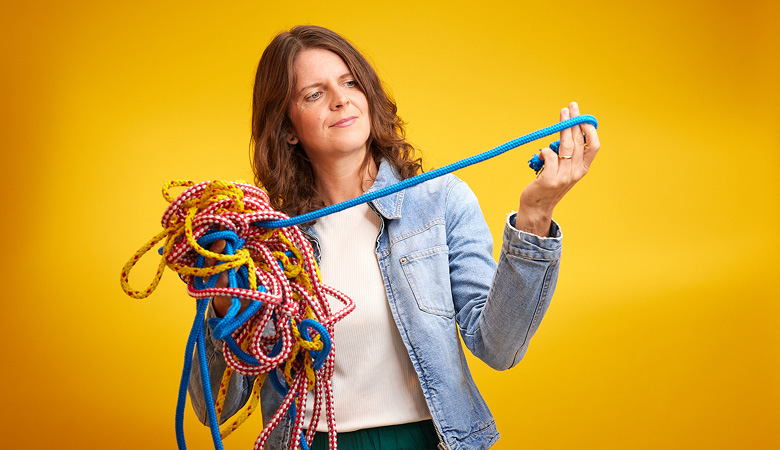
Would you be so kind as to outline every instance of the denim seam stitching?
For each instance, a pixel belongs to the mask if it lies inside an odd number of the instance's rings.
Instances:
[[[455,440],[461,442],[466,439],[476,434],[482,433],[483,432],[491,427],[496,429],[497,432],[497,427],[495,421],[495,419],[494,419],[484,425],[483,427],[468,434],[459,439],[456,436]]]
[[[415,230],[399,235],[395,237],[389,241],[390,248],[399,242],[415,235],[420,234],[426,231],[435,226],[445,224],[444,218],[441,217],[433,219],[421,227]]]
[[[523,342],[518,350],[515,354],[513,360],[513,365],[518,362],[517,357],[521,350],[528,345],[530,332],[534,324],[538,321],[541,305],[543,304],[548,292],[553,269],[557,262],[553,261],[547,268],[545,272],[543,285],[535,307],[533,316],[526,331]]]
[[[421,259],[441,253],[448,252],[448,247],[444,245],[410,254],[415,256],[411,259],[407,256],[402,257],[400,261],[401,267],[414,297],[419,310],[426,313],[451,319],[455,315],[455,311],[444,310],[424,305],[423,298],[415,278],[407,263],[421,260]],[[442,249],[439,251],[433,251],[431,250]]]
[[[402,258],[406,258],[407,262],[416,261],[423,258],[435,255],[439,253],[448,253],[450,248],[446,245],[439,245],[423,250],[416,251],[403,256]]]
[[[399,329],[399,334],[403,329],[403,332],[406,336],[406,341],[413,356],[412,364],[418,374],[418,380],[420,381],[422,390],[428,407],[434,421],[434,426],[437,422],[442,423],[438,420],[441,416],[428,387],[430,383],[426,372],[420,362],[420,358],[418,354],[417,349],[411,340],[408,329],[401,323],[396,324]],[[392,301],[395,303],[397,309],[397,298],[394,287],[392,283],[388,283],[393,299]],[[417,372],[417,368],[419,368],[419,372]],[[384,274],[383,276],[383,283],[384,281]]]

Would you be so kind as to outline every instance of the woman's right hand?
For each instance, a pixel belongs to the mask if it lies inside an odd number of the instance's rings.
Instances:
[[[549,232],[554,208],[564,196],[588,171],[600,147],[598,133],[593,125],[586,123],[560,131],[560,140],[559,155],[548,148],[541,150],[540,156],[545,164],[541,173],[522,191],[515,223],[517,229],[545,237]],[[572,102],[567,108],[563,108],[560,113],[560,120],[563,121],[580,115],[579,108],[576,102]]]

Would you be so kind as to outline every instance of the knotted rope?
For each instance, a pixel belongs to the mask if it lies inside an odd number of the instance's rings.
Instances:
[[[155,290],[166,267],[178,273],[187,284],[188,293],[197,300],[197,312],[187,343],[176,413],[176,432],[179,449],[186,449],[183,430],[183,417],[193,353],[197,348],[205,400],[215,448],[222,450],[222,439],[236,429],[258,407],[260,389],[267,377],[284,398],[281,406],[257,438],[254,448],[261,449],[272,431],[287,413],[294,424],[289,448],[308,449],[314,436],[323,402],[325,406],[331,448],[336,449],[335,418],[331,380],[334,370],[333,333],[335,324],[355,308],[353,302],[343,294],[323,284],[309,242],[297,227],[275,228],[270,229],[257,226],[259,221],[282,220],[288,216],[271,209],[266,192],[249,184],[218,181],[197,183],[175,180],[163,185],[163,196],[170,203],[162,218],[163,230],[138,250],[122,269],[121,283],[125,292],[133,298],[145,298]],[[215,403],[212,394],[205,350],[204,319],[211,296],[231,296],[231,306],[223,318],[212,318],[207,322],[215,339],[224,339],[223,352],[227,365]],[[226,390],[233,372],[255,378],[250,400],[220,431],[219,426]],[[129,273],[142,255],[163,242],[159,266],[151,284],[144,290],[134,290],[129,283]],[[314,408],[307,435],[302,433],[308,390],[314,390]],[[224,254],[214,253],[207,248],[216,240],[226,240]],[[338,311],[331,311],[327,296],[337,299],[345,306]],[[224,271],[228,277],[228,287],[216,287],[217,280]],[[174,187],[189,187],[175,199],[169,190]],[[213,267],[204,267],[206,257],[218,261]]]

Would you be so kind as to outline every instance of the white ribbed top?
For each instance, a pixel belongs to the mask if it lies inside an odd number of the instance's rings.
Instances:
[[[381,219],[366,203],[319,219],[314,226],[321,245],[321,271],[324,283],[338,289],[354,300],[356,309],[335,325],[335,372],[333,380],[337,430],[344,432],[366,428],[421,421],[431,417],[417,376],[392,316],[375,252],[376,240],[380,231]],[[306,412],[305,427],[310,422],[313,406],[313,396],[310,391]],[[327,431],[327,423],[323,405],[317,431]],[[335,311],[342,307],[341,302],[331,299],[331,306]]]

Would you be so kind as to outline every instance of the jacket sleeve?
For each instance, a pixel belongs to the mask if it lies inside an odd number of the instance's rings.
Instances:
[[[223,423],[237,412],[246,402],[250,396],[254,379],[250,377],[233,372],[227,391],[222,413],[220,417],[220,423]],[[206,324],[204,328],[205,335],[206,353],[208,364],[210,382],[214,400],[216,400],[224,372],[227,366],[222,351],[222,340],[213,339],[210,327]],[[201,382],[201,373],[198,352],[196,351],[193,356],[193,360],[188,388],[191,403],[198,419],[204,424],[208,424],[207,408],[203,393],[203,386]],[[206,315],[206,321],[215,315],[211,304]]]
[[[481,211],[476,197],[464,182],[459,181],[450,187],[447,197],[446,220],[452,294],[459,328],[463,341],[472,353],[494,369],[503,370],[511,368],[521,360],[549,305],[557,282],[562,240],[560,229],[554,221],[551,226],[549,237],[541,237],[514,229],[514,214],[507,216],[498,266],[492,257],[492,237]]]

